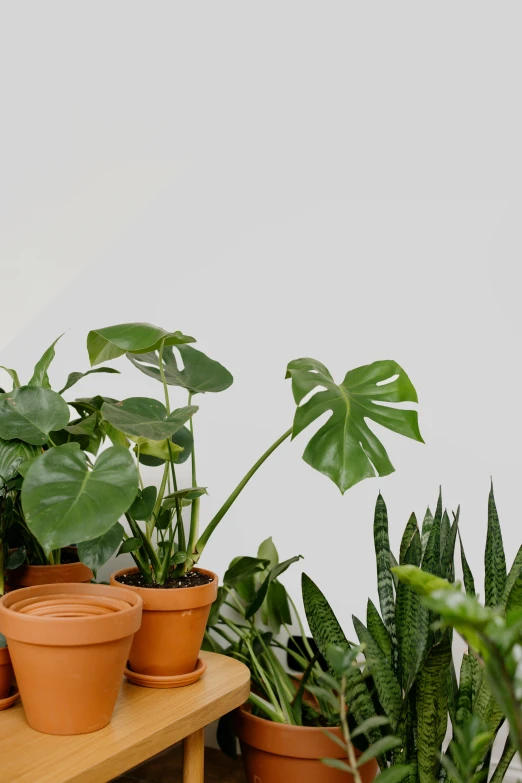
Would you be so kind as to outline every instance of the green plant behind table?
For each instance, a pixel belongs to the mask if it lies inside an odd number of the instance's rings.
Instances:
[[[149,324],[132,323],[91,330],[87,342],[91,364],[95,365],[125,355],[137,369],[161,383],[163,390],[163,402],[150,398],[132,397],[119,401],[105,401],[97,408],[105,425],[129,440],[137,463],[159,467],[158,487],[141,485],[136,501],[126,515],[132,535],[126,536],[120,551],[131,553],[145,581],[163,584],[170,573],[180,577],[198,563],[211,536],[245,486],[266,459],[287,439],[295,437],[326,412],[330,416],[310,439],[303,456],[306,462],[333,480],[342,492],[367,477],[390,474],[394,469],[384,447],[367,425],[368,419],[400,434],[421,441],[416,411],[393,407],[391,403],[418,402],[415,389],[403,369],[393,361],[380,361],[348,372],[341,384],[336,384],[325,366],[313,359],[300,359],[290,362],[287,369],[297,407],[292,426],[275,441],[251,468],[205,527],[200,530],[200,508],[207,490],[197,473],[194,440],[194,419],[199,407],[194,404],[197,395],[225,391],[234,379],[226,368],[193,347],[194,339],[177,331],[167,331]],[[178,465],[191,458],[191,486],[179,486]],[[180,400],[181,407],[173,407],[170,390],[174,388]],[[183,507],[190,507],[190,522],[183,518]]]
[[[65,401],[64,393],[86,375],[100,372],[111,373],[118,372],[110,367],[71,373],[60,392],[52,391],[48,371],[55,354],[55,340],[37,363],[27,384],[22,385],[15,370],[3,367],[11,378],[13,390],[0,392],[0,594],[4,588],[4,566],[14,570],[26,561],[32,564],[56,564],[60,562],[60,550],[67,545],[88,541],[91,565],[96,568],[112,555],[120,542],[123,531],[117,521],[135,499],[138,485],[137,471],[126,447],[122,448],[121,435],[108,428],[98,412],[91,406],[76,406],[77,417],[71,418],[71,408],[77,404]],[[106,539],[110,530],[119,532],[119,537],[110,551],[95,541]],[[107,437],[117,444],[105,450],[96,460],[100,447]],[[16,550],[9,554],[10,546]]]
[[[440,626],[440,611],[435,605],[427,606],[409,583],[397,581],[397,574],[409,569],[418,569],[426,583],[438,585],[442,578],[454,583],[454,549],[458,534],[459,512],[450,520],[439,497],[435,516],[428,509],[421,530],[414,515],[410,517],[402,537],[398,561],[392,554],[389,543],[387,509],[380,494],[375,509],[374,532],[380,614],[372,602],[368,601],[366,625],[354,616],[354,625],[379,697],[376,705],[364,679],[355,671],[348,680],[348,699],[350,707],[359,725],[376,714],[388,717],[390,731],[401,739],[400,747],[380,760],[381,768],[406,763],[411,769],[409,780],[427,783],[445,779],[448,765],[441,766],[442,747],[449,719],[454,731],[453,749],[461,747],[472,719],[489,738],[482,748],[480,764],[488,774],[491,745],[505,717],[494,690],[470,651],[463,656],[458,685],[452,657],[452,629]],[[486,596],[504,608],[509,600],[514,601],[516,595],[513,591],[522,567],[522,554],[518,555],[507,578],[501,532],[492,490],[489,502],[485,570]],[[313,636],[320,650],[327,658],[329,645],[335,644],[347,650],[350,646],[328,602],[317,586],[303,574],[303,594],[306,613]],[[462,547],[461,556],[467,589],[474,592],[474,581]],[[382,734],[382,729],[374,728],[367,733],[370,742],[377,742]],[[494,772],[495,783],[502,779],[505,771],[502,761]],[[512,752],[511,746],[506,749],[504,759]]]

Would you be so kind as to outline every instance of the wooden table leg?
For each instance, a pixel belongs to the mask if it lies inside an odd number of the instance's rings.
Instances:
[[[184,741],[183,778],[183,783],[204,783],[204,730],[203,728],[186,737]]]

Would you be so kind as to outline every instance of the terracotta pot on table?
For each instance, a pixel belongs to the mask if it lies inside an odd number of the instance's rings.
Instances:
[[[0,700],[7,698],[9,695],[13,681],[13,670],[8,647],[0,647]]]
[[[30,565],[24,564],[15,570],[6,570],[6,581],[5,588],[7,592],[17,589],[39,585],[65,583],[90,583],[94,576],[92,570],[79,561],[57,565]],[[66,547],[62,552],[77,557],[77,547]]]

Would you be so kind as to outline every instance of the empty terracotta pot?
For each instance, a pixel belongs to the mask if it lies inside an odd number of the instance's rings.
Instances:
[[[242,707],[235,713],[235,729],[240,742],[243,762],[248,783],[287,783],[292,780],[301,783],[349,783],[351,776],[345,772],[326,766],[321,762],[321,758],[347,759],[343,749],[327,736],[322,728],[294,726],[272,722],[252,715],[248,708]],[[363,766],[360,771],[363,783],[369,783],[377,776],[378,764],[373,760]],[[342,739],[341,728],[333,728],[332,732]]]
[[[5,588],[6,592],[21,588],[47,584],[70,583],[89,583],[93,578],[93,572],[85,564],[78,562],[72,562],[59,565],[23,565],[16,569],[6,571],[6,581]],[[69,559],[77,558],[77,552],[76,547],[67,547],[62,550],[65,555],[69,555]]]
[[[13,670],[8,647],[0,647],[0,700],[8,698],[13,681]]]
[[[47,734],[73,735],[96,731],[109,723],[121,684],[133,637],[141,623],[142,601],[138,594],[126,589],[94,584],[51,584],[20,589],[6,594],[0,601],[0,628],[8,642],[13,667],[28,723],[32,728]]]
[[[125,589],[131,590],[143,598],[143,614],[141,627],[134,637],[129,659],[130,668],[137,673],[156,676],[163,676],[187,674],[195,669],[212,603],[217,599],[218,577],[212,572],[201,569],[194,569],[213,578],[211,582],[205,585],[192,587],[169,589],[137,587],[125,584]],[[111,577],[111,585],[122,586],[117,577],[125,574],[138,573],[138,568],[117,570]]]

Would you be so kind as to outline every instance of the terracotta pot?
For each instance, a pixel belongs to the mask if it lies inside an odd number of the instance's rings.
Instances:
[[[321,762],[321,758],[334,758],[346,760],[346,754],[333,740],[329,739],[322,728],[294,726],[272,722],[252,715],[248,710],[243,707],[235,712],[235,729],[240,742],[243,761],[248,783],[287,783],[292,780],[301,783],[349,783],[351,777],[345,772],[328,767]],[[378,766],[376,761],[372,760],[363,766],[360,771],[363,783],[369,783],[377,776]],[[333,728],[332,732],[342,739],[341,728]]]
[[[6,592],[21,588],[47,584],[70,583],[89,583],[93,578],[93,572],[85,564],[78,562],[74,562],[61,565],[23,565],[16,569],[6,571]],[[76,547],[67,547],[62,551],[76,553]]]
[[[32,728],[45,733],[68,735],[88,733],[100,729],[109,723],[121,684],[134,633],[138,630],[141,621],[142,603],[140,596],[130,590],[95,584],[61,584],[36,586],[13,591],[0,599],[0,628],[8,643],[15,675],[28,723]]]
[[[213,578],[211,583],[201,586],[172,589],[138,587],[123,585],[128,589],[140,595],[143,600],[143,615],[141,628],[135,635],[129,658],[130,668],[137,673],[155,676],[162,676],[187,674],[195,670],[211,606],[217,597],[218,577],[212,572],[201,569],[194,569]],[[116,571],[111,577],[111,585],[122,587],[122,583],[117,581],[119,576],[138,572],[138,567]]]
[[[2,647],[0,650],[0,700],[7,698],[9,695],[14,676],[8,647]]]

